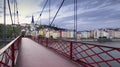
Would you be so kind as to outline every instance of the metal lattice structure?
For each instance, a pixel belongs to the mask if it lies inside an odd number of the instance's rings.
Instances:
[[[94,44],[82,43],[83,42],[68,41],[55,39],[41,38],[32,38],[32,39],[41,44],[45,46],[46,47],[50,48],[65,56],[78,63],[84,66],[91,67],[91,66],[94,67],[116,67],[120,66],[120,48],[116,48],[112,47],[104,46]]]
[[[21,36],[18,37],[14,40],[12,41],[0,50],[0,67],[14,67],[14,66],[16,62],[19,49],[19,46],[21,42]]]

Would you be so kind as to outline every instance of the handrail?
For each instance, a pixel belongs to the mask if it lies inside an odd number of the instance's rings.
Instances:
[[[69,42],[80,43],[92,45],[97,46],[110,48],[116,49],[120,49],[120,47],[113,47],[106,45],[102,45],[89,43],[77,41],[69,40],[60,39],[63,41]],[[60,40],[58,39],[53,39],[56,40]]]
[[[0,55],[5,52],[5,50],[9,48],[17,39],[21,37],[22,36],[19,36],[13,40],[4,47],[0,49]]]
[[[0,67],[14,67],[16,62],[17,56],[19,50],[19,46],[21,42],[21,38],[23,37],[19,36],[16,38],[4,47],[0,50],[0,58],[1,56],[0,61]]]

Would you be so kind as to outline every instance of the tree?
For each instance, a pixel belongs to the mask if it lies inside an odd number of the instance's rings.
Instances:
[[[0,24],[0,39],[4,38],[3,37],[3,35],[4,25],[3,24]]]
[[[19,25],[16,26],[15,24],[14,29],[13,31],[13,25],[6,25],[7,30],[6,28],[7,34],[7,36],[6,34],[7,38],[11,38],[15,36],[14,35],[18,36],[20,33],[21,32],[20,27]],[[2,39],[4,34],[3,32],[4,30],[4,25],[2,24],[0,24],[0,39]],[[15,34],[14,32],[15,29]]]
[[[11,25],[7,25],[7,38],[12,38],[14,36],[12,36],[14,32]]]
[[[15,28],[16,35],[19,36],[21,31],[20,26],[18,24]]]

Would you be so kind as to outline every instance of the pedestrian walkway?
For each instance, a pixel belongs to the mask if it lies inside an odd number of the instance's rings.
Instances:
[[[59,55],[56,53],[51,51],[51,50],[44,47],[35,42],[30,39],[26,38],[22,38],[21,47],[20,45],[20,50],[17,61],[16,67],[80,67],[78,64],[74,63],[70,60],[64,57]]]

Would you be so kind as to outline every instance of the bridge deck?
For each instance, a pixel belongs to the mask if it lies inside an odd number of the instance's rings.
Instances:
[[[23,38],[22,41],[20,49],[20,52],[18,56],[16,67],[78,67],[80,66],[74,63],[68,59],[57,54],[46,48],[31,40],[27,38]]]

